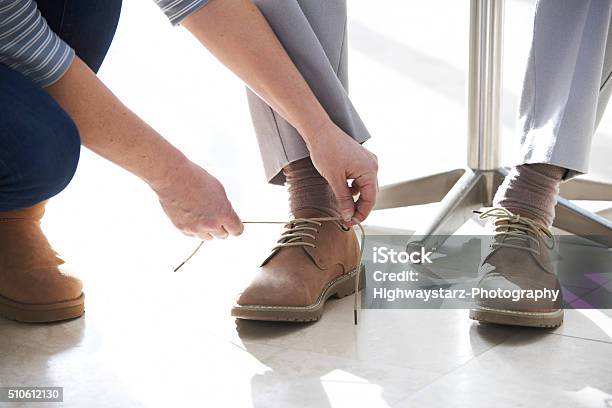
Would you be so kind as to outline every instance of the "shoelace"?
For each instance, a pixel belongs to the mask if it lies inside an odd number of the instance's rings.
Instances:
[[[317,248],[315,244],[304,241],[305,236],[316,240],[316,236],[306,231],[318,233],[318,227],[321,227],[323,221],[332,221],[332,219],[323,219],[319,218],[315,219],[303,218],[298,218],[289,221],[284,226],[286,230],[282,233],[280,238],[277,242],[277,245],[272,249],[272,253],[274,254],[284,247],[291,247],[308,246],[313,248]],[[339,223],[337,224],[345,231],[351,230]]]
[[[318,217],[316,218],[298,218],[287,221],[243,221],[243,224],[284,224],[285,230],[277,242],[277,244],[272,250],[272,254],[276,253],[285,247],[293,247],[306,246],[316,248],[315,244],[304,241],[305,236],[316,240],[316,236],[307,231],[317,232],[319,227],[321,227],[323,222],[335,222],[339,224],[343,230],[347,231],[351,230],[340,223],[342,219],[338,217]],[[358,324],[358,297],[361,275],[361,271],[365,239],[365,230],[360,223],[356,223],[361,232],[360,249],[357,274],[355,281],[354,304],[353,306],[354,324]],[[192,253],[174,269],[175,273],[192,258],[199,250],[203,245],[205,241],[201,241]]]
[[[478,218],[482,219],[493,218],[495,223],[495,239],[492,245],[493,248],[506,247],[529,251],[536,255],[540,255],[540,244],[539,240],[530,235],[530,232],[536,235],[543,235],[549,239],[551,243],[549,246],[544,239],[545,246],[550,250],[554,249],[556,243],[554,236],[550,230],[542,224],[533,220],[512,212],[504,208],[496,207],[483,212],[475,211],[480,214]],[[532,248],[529,244],[530,241],[535,243],[538,249]]]

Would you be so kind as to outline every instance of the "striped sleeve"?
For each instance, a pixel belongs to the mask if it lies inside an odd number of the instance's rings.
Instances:
[[[37,8],[37,4],[31,0],[0,0],[0,62],[30,78],[34,82],[44,87],[52,84],[61,78],[68,69],[74,57],[74,51],[51,30]]]
[[[183,20],[208,3],[209,0],[153,0],[167,16],[172,24],[176,25],[180,24]]]

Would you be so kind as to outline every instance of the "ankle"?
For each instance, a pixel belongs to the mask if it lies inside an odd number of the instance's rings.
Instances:
[[[315,209],[331,215],[339,215],[337,208],[336,199],[331,188],[325,179],[315,168],[310,158],[308,157],[291,163],[286,166],[283,170],[288,188],[291,212],[294,214],[298,211],[305,209]]]
[[[567,169],[547,164],[527,164],[513,167],[500,186],[493,200],[493,204],[507,209],[513,212],[535,220],[548,227],[552,225],[555,214],[555,207],[560,184]]]

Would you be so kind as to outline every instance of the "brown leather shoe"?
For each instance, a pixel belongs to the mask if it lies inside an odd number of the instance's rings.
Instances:
[[[232,310],[232,316],[243,319],[275,321],[289,321],[304,322],[317,320],[321,317],[326,300],[333,296],[339,298],[352,294],[355,290],[355,280],[360,272],[359,261],[359,244],[353,229],[345,227],[336,221],[313,221],[308,218],[327,217],[331,216],[315,209],[303,209],[294,214],[296,218],[287,224],[277,246],[262,264],[257,275],[241,295]]]
[[[483,322],[510,325],[537,327],[557,327],[563,323],[562,294],[560,284],[551,261],[549,252],[554,246],[554,238],[548,228],[529,218],[515,214],[504,208],[494,208],[482,213],[481,218],[493,218],[494,222],[495,236],[491,245],[491,249],[482,262],[479,275],[483,275],[478,285],[479,289],[489,291],[504,291],[509,295],[513,290],[516,295],[523,289],[524,296],[541,291],[546,297],[537,300],[529,297],[518,297],[514,300],[505,296],[501,297],[482,297],[475,299],[476,306],[470,310],[470,318]],[[547,240],[552,240],[553,245],[547,245]]]
[[[69,275],[64,269],[64,263],[51,248],[40,227],[40,221],[44,213],[44,202],[33,207],[7,212],[0,212],[0,316],[23,322],[47,322],[64,320],[79,317],[84,313],[84,297],[80,280]]]

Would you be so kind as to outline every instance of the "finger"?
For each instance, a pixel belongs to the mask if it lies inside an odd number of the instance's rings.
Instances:
[[[220,239],[226,239],[228,236],[228,231],[223,227],[225,226],[221,226],[216,230],[211,232],[214,237]]]
[[[355,211],[355,203],[353,199],[353,195],[350,190],[347,183],[346,179],[340,179],[329,184],[335,195],[339,211],[344,222],[349,222],[353,216]]]
[[[223,225],[226,231],[233,236],[238,236],[242,234],[244,230],[244,225],[239,218],[236,213],[232,211],[232,215],[229,220],[225,221]]]
[[[377,193],[377,183],[374,181],[360,186],[360,194],[356,204],[356,211],[354,217],[359,222],[363,222],[367,218],[374,207],[376,201]]]
[[[210,241],[214,239],[213,235],[211,233],[207,232],[201,232],[196,235],[201,239],[206,241]]]

